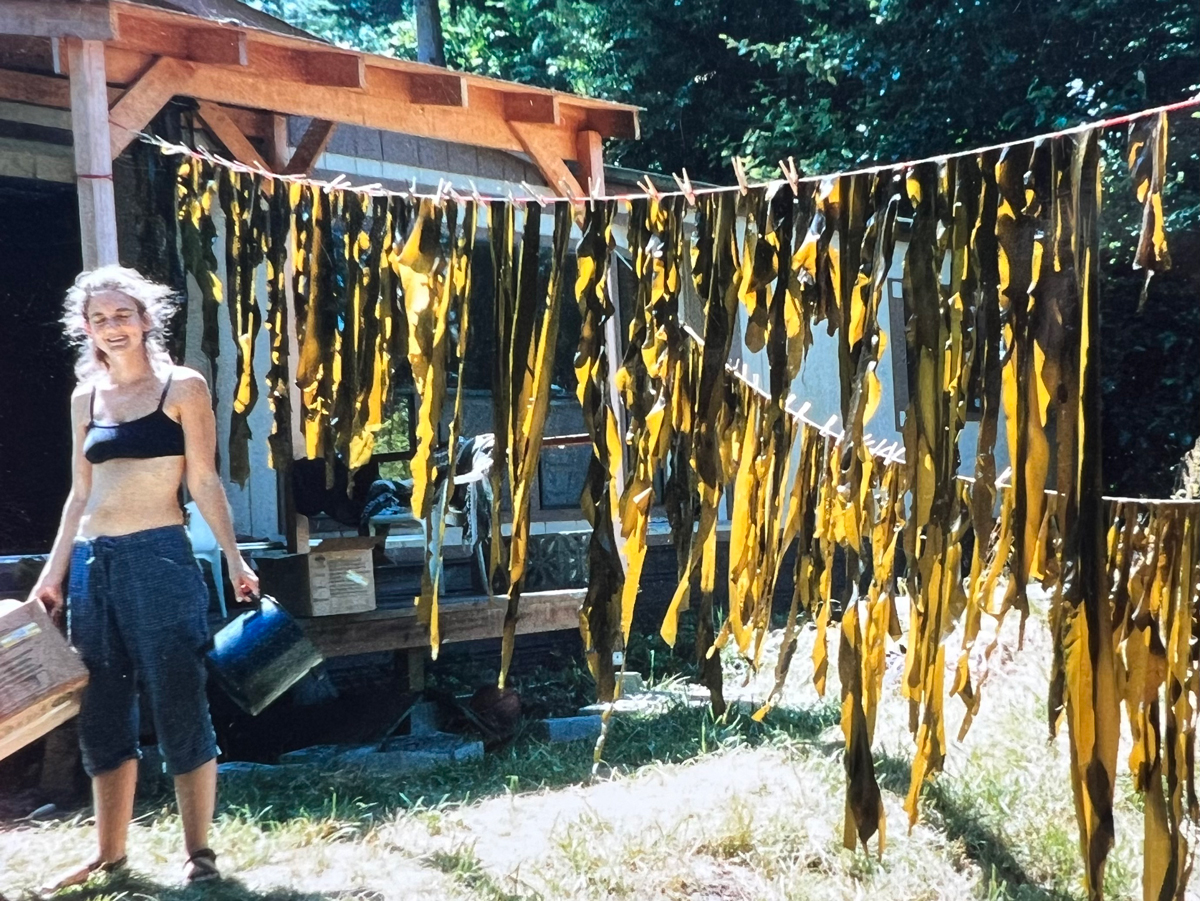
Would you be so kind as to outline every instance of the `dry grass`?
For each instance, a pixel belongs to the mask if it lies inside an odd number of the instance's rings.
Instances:
[[[654,717],[621,721],[612,734],[606,779],[589,781],[589,746],[549,746],[528,739],[481,762],[407,781],[308,771],[227,779],[214,842],[230,880],[202,891],[178,888],[179,820],[166,808],[143,811],[131,840],[132,873],[69,894],[76,901],[135,901],[139,898],[227,901],[456,898],[477,901],[608,899],[724,901],[771,899],[999,899],[1061,901],[1083,897],[1064,736],[1049,742],[1043,717],[1049,638],[1036,616],[1029,624],[1024,651],[1015,650],[1015,621],[997,653],[982,710],[965,741],[951,746],[946,773],[925,789],[922,821],[909,833],[902,806],[912,745],[892,668],[877,728],[877,763],[888,816],[888,844],[883,856],[841,848],[842,788],[841,741],[834,704],[817,698],[808,681],[807,648],[801,648],[783,708],[761,727],[740,715],[723,724],[682,703]],[[0,888],[12,899],[21,897],[62,864],[90,852],[90,823],[77,819],[9,828],[0,835]],[[1141,811],[1124,775],[1118,790],[1118,844],[1109,869],[1109,898],[1139,896]],[[766,695],[769,673],[748,680],[734,694],[752,703]],[[957,734],[958,701],[949,701],[948,736]]]

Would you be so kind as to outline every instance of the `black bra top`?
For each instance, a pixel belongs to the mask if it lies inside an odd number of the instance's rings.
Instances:
[[[90,405],[90,418],[83,446],[84,457],[93,465],[120,458],[141,459],[185,455],[185,445],[183,427],[164,412],[163,405],[171,384],[169,375],[157,409],[149,414],[130,421],[108,425],[97,423],[94,417],[95,387],[92,391]]]

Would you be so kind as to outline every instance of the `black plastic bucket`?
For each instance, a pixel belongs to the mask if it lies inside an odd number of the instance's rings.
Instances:
[[[297,622],[270,596],[259,598],[258,608],[240,614],[213,637],[212,646],[206,655],[206,662],[211,676],[241,708],[251,715],[257,715],[324,659],[308,639]]]

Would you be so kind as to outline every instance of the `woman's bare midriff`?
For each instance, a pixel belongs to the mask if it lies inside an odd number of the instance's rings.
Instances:
[[[177,494],[185,472],[185,459],[182,455],[147,459],[115,459],[92,466],[89,499],[79,526],[78,536],[82,538],[124,535],[143,530],[183,524],[183,517]]]

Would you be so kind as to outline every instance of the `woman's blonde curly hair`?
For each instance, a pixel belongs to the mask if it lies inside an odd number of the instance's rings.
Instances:
[[[108,369],[107,355],[97,348],[85,329],[88,302],[92,296],[108,291],[118,292],[133,300],[143,320],[150,324],[145,337],[146,352],[152,364],[161,362],[170,365],[171,360],[166,348],[166,327],[179,305],[179,299],[172,289],[147,278],[136,270],[112,264],[81,273],[67,292],[62,320],[68,339],[77,349],[75,373],[81,383]]]

